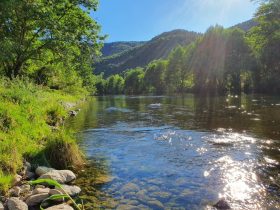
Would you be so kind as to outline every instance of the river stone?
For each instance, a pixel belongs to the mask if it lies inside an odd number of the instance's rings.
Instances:
[[[53,206],[46,209],[44,210],[74,210],[72,207],[66,204],[61,204],[59,205]]]
[[[122,205],[117,205],[119,206],[115,209],[118,210],[140,210],[142,209],[136,206],[131,205],[127,205],[121,204]]]
[[[40,188],[46,188],[46,186],[42,185],[37,185],[36,184],[35,189]]]
[[[41,202],[49,197],[49,194],[47,193],[43,193],[41,194],[37,194],[29,196],[26,200],[26,204],[29,206],[34,206],[40,204]]]
[[[164,208],[164,206],[160,201],[156,200],[152,200],[147,202],[148,206],[149,206],[153,209],[158,209],[163,210]]]
[[[11,198],[7,200],[7,205],[9,210],[28,210],[28,208],[27,204],[22,201],[18,198],[14,197],[11,197]]]
[[[63,193],[57,189],[50,189],[49,194],[50,196],[54,195],[58,195],[65,194]],[[64,198],[60,198],[62,199],[58,199],[55,201],[59,202],[63,202],[64,200]]]
[[[21,188],[18,186],[16,186],[11,189],[9,191],[10,196],[19,197],[21,192]]]
[[[121,193],[132,192],[136,192],[140,190],[140,189],[136,184],[132,183],[127,183],[129,184],[124,185],[120,190]]]
[[[37,167],[35,171],[36,175],[41,176],[44,174],[45,174],[53,170],[54,170],[56,169],[46,167],[44,166],[41,166]]]
[[[26,174],[25,175],[28,180],[34,179],[36,176],[36,174],[30,171],[26,171]]]
[[[4,207],[2,203],[0,201],[0,210],[4,210]]]
[[[41,194],[48,193],[49,195],[50,189],[48,188],[38,188],[34,189],[32,193],[33,195],[37,194]]]
[[[215,207],[216,209],[223,210],[231,209],[229,204],[228,203],[225,199],[223,199],[219,200],[215,205],[212,206]]]
[[[29,184],[25,184],[21,186],[20,185],[21,191],[21,193],[24,194],[29,193],[31,190],[31,186]]]
[[[75,175],[72,171],[68,170],[52,170],[48,172],[39,177],[39,179],[51,179],[55,180],[60,183],[62,184],[71,182],[72,181],[77,178],[76,177]]]
[[[17,174],[14,176],[13,183],[13,185],[17,185],[21,182],[22,178],[23,177]]]
[[[63,191],[62,189],[60,189],[56,187],[56,189],[63,193],[64,193],[63,190],[64,190],[65,192],[71,196],[76,196],[81,192],[81,188],[77,186],[63,185],[62,184]]]
[[[50,189],[49,194],[50,195],[64,194],[62,192],[57,189]]]

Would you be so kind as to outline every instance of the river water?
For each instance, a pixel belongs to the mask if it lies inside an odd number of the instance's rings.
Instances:
[[[97,97],[90,98],[76,118],[71,118],[67,125],[76,132],[81,146],[84,150],[91,165],[80,171],[80,177],[76,183],[82,187],[82,199],[88,209],[213,209],[212,205],[223,198],[229,203],[232,209],[280,209],[280,97],[252,95],[217,97],[197,97],[193,95],[171,97],[131,96]]]

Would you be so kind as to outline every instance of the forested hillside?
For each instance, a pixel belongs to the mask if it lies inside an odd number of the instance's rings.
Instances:
[[[138,47],[144,44],[146,42],[129,41],[131,42],[119,42],[105,43],[101,51],[103,57],[112,56],[112,55],[121,53],[132,49],[136,47]]]
[[[280,94],[280,15],[280,1],[276,0],[269,0],[262,3],[255,15],[255,19],[230,28],[226,29],[221,26],[213,26],[208,29],[205,34],[201,35],[193,33],[189,33],[190,37],[188,40],[195,40],[175,48],[167,55],[167,51],[163,51],[158,48],[158,42],[162,41],[165,47],[167,42],[165,38],[165,33],[149,42],[151,47],[144,53],[136,55],[130,51],[126,54],[112,58],[102,62],[102,64],[111,65],[110,69],[102,68],[106,75],[119,73],[123,74],[112,75],[106,81],[100,76],[100,80],[97,86],[99,94],[118,94],[122,93],[133,94],[151,93],[158,94],[170,93],[168,94],[189,92],[219,94],[231,93],[238,94],[242,92],[250,93],[251,92],[276,94]],[[117,63],[122,56],[124,63]],[[168,36],[171,43],[174,36]],[[144,66],[144,64],[153,58],[148,65]],[[154,53],[161,56],[152,56]],[[135,52],[140,52],[140,48]],[[142,47],[149,46],[148,44]],[[135,66],[138,68],[131,68]],[[125,70],[130,67],[131,69]]]
[[[252,28],[258,25],[258,22],[256,20],[252,19],[247,21],[246,21],[236,25],[230,28],[239,28],[247,32],[248,31]]]
[[[140,66],[142,67],[146,65],[151,61],[159,59],[166,58],[173,49],[179,45],[186,45],[196,40],[200,35],[200,34],[194,32],[190,32],[183,30],[174,30],[176,31],[167,32],[160,35],[156,37],[142,45],[123,52],[118,54],[112,54],[114,55],[102,58],[99,62],[94,65],[95,68],[94,73],[97,74],[104,72],[104,75],[107,76],[120,73],[130,68],[134,68]]]

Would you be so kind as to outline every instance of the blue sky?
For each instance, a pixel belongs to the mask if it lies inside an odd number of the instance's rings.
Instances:
[[[146,41],[161,33],[175,29],[184,29],[199,32],[205,32],[207,28],[211,25],[219,24],[228,27],[250,19],[253,15],[257,7],[256,3],[253,3],[249,0],[100,0],[99,8],[98,11],[92,14],[93,18],[97,20],[102,26],[102,34],[108,34],[109,36],[107,42],[120,41]]]

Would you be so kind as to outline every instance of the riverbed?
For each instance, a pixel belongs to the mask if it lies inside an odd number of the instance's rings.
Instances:
[[[82,108],[77,117],[70,119],[66,125],[76,132],[81,146],[90,162],[90,166],[80,172],[80,178],[76,181],[82,189],[82,198],[86,205],[87,209],[212,209],[212,205],[223,197],[233,209],[280,209],[280,97],[256,95],[252,95],[213,97],[201,97],[189,94],[184,96],[120,96],[92,97]]]

